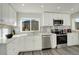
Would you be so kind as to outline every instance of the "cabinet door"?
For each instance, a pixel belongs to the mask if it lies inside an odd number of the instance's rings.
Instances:
[[[39,34],[39,36],[35,35],[37,36],[34,36],[34,50],[41,50],[42,48],[42,38]]]
[[[9,25],[13,25],[14,20],[13,17],[14,14],[12,9],[10,5],[9,7]]]
[[[24,38],[22,37],[17,37],[15,41],[15,44],[14,45],[16,46],[16,50],[20,52],[23,51],[24,51]]]
[[[5,24],[9,24],[9,20],[8,22],[9,16],[9,9],[8,4],[4,3],[2,5],[2,22]]]
[[[33,42],[34,44],[33,36],[29,36],[31,37],[25,37],[24,42],[24,51],[32,51],[34,47],[34,46]]]
[[[69,14],[62,14],[63,21],[63,25],[68,26],[70,26],[71,25],[70,16]]]
[[[56,38],[56,34],[52,34],[50,37],[51,42],[51,46],[52,48],[56,48],[57,44],[56,42],[57,42]]]
[[[11,25],[15,25],[16,19],[16,13],[9,4],[5,3],[3,3],[2,6],[2,20],[3,24]]]
[[[9,5],[9,17],[8,22],[9,20],[9,25],[10,25],[14,24],[12,23],[13,21],[12,17],[13,17],[12,13],[12,9]]]
[[[79,45],[78,34],[79,33],[69,33],[67,36],[67,45],[70,46],[75,45]]]
[[[52,13],[53,20],[54,19],[60,19],[58,20],[62,19],[62,14]]]
[[[44,16],[44,23],[43,21],[44,25],[45,26],[52,26],[53,24],[52,14],[50,13],[45,13]]]
[[[17,17],[16,12],[14,9],[13,12],[14,13],[13,16],[13,21],[14,19],[13,24],[15,26],[17,26],[17,22],[16,15]]]
[[[9,7],[9,25],[14,25],[15,27],[16,19],[16,13],[12,7],[10,5]]]
[[[7,44],[7,54],[10,55],[16,55],[20,52],[17,50],[17,46],[18,47],[16,43],[17,43],[17,39],[15,40],[16,39],[12,39],[14,40],[8,43]]]
[[[0,4],[0,23],[2,23],[2,4]]]
[[[25,51],[24,39],[26,38],[20,37],[15,37],[17,38],[14,38],[10,39],[14,41],[12,41],[7,44],[7,54],[12,55],[10,54],[14,55],[17,55],[19,52],[24,51]],[[29,46],[29,45],[28,44],[28,46]],[[27,51],[27,50],[26,49],[26,51]]]
[[[68,14],[60,14],[52,13],[52,19],[63,20],[63,25],[68,26],[70,26],[71,25],[70,20],[70,15]]]

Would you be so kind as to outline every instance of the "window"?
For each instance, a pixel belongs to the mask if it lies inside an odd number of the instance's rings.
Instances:
[[[0,28],[0,43],[6,43],[6,39],[7,41],[6,36],[9,32],[8,28]]]
[[[75,21],[75,26],[78,31],[79,29],[79,19],[78,17]]]
[[[20,22],[20,30],[21,32],[28,31],[39,31],[40,29],[40,24],[39,19],[33,18],[23,18]]]
[[[30,31],[30,21],[23,21],[22,24],[22,31]]]
[[[6,39],[6,35],[9,34],[8,29],[9,28],[3,28],[2,31],[2,36],[5,40]]]
[[[39,30],[39,25],[38,21],[32,20],[31,23],[31,30]]]

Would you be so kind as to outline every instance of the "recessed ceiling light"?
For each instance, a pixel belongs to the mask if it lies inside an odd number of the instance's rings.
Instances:
[[[24,4],[21,5],[24,6]]]
[[[44,8],[44,5],[39,6],[42,8]]]
[[[57,7],[58,11],[61,7],[59,6]]]
[[[72,11],[75,9],[73,8],[69,9]]]

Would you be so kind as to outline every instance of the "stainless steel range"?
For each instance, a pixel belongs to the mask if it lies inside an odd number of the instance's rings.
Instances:
[[[54,33],[55,33],[57,37],[56,36],[57,42],[57,48],[64,47],[68,46],[67,45],[67,31],[66,33],[63,29],[59,30],[61,29],[53,29],[55,30],[51,32]]]
[[[57,34],[57,48],[64,47],[68,46],[67,45],[67,34]]]

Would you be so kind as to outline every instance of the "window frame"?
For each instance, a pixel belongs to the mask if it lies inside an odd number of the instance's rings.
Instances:
[[[40,18],[21,18],[20,23],[20,32],[31,32],[40,31]],[[22,31],[22,21],[26,21],[27,20],[28,21],[29,19],[30,23],[30,31]],[[38,21],[39,25],[39,29],[37,30],[33,30],[31,29],[32,25],[31,26],[32,20]]]
[[[79,21],[79,18],[75,18],[75,28],[78,32],[79,30],[79,29],[77,29],[76,23],[79,23],[78,19]]]

